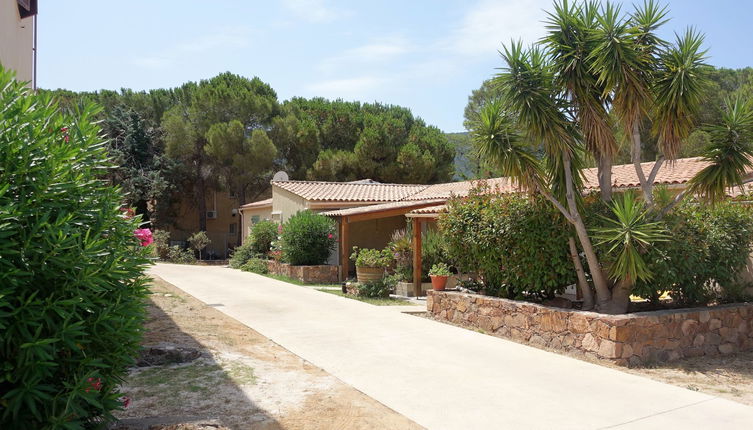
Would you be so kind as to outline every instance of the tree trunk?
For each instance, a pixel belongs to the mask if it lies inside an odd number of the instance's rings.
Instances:
[[[582,310],[592,310],[594,307],[594,301],[593,294],[585,276],[585,272],[582,265],[576,245],[575,238],[571,236],[568,241],[572,260],[576,270],[577,278],[577,285],[579,290],[580,290],[583,301]]]
[[[602,200],[609,203],[612,199],[612,160],[610,156],[600,155],[598,162],[598,178],[601,196]]]
[[[605,278],[598,259],[591,242],[587,230],[578,210],[574,195],[572,176],[570,155],[566,152],[563,156],[563,162],[565,171],[566,191],[567,202],[572,220],[574,226],[586,258],[593,281],[596,294],[597,308],[600,304],[609,302],[611,295],[606,278]]]
[[[622,279],[614,286],[611,293],[612,297],[608,302],[600,304],[597,308],[598,312],[609,314],[623,314],[627,312],[630,304],[630,296],[634,284],[632,280],[628,279]]]
[[[206,231],[207,227],[207,221],[206,214],[207,210],[206,199],[206,186],[204,178],[200,175],[200,168],[199,173],[195,187],[196,187],[196,195],[198,211],[199,231]]]
[[[641,143],[640,129],[637,120],[632,127],[632,138],[631,157],[642,191],[645,203],[648,207],[652,207],[653,205],[652,185],[653,181],[649,182],[646,177],[641,164],[642,142]]]
[[[246,203],[246,191],[245,186],[241,186],[236,193],[238,200],[238,212],[237,219],[238,217],[237,240],[237,246],[240,246],[242,243],[244,231],[243,233],[243,219],[240,213],[240,207]]]

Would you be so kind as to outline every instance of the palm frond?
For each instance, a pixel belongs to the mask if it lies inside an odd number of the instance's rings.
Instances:
[[[545,181],[540,162],[531,149],[531,145],[526,142],[524,135],[516,128],[515,119],[505,111],[503,103],[499,100],[494,100],[486,105],[480,112],[477,120],[473,122],[471,132],[474,145],[481,159],[487,160],[501,170],[504,175],[514,177],[520,187],[533,192],[538,185],[543,185]]]
[[[725,197],[727,189],[736,186],[741,186],[745,175],[753,166],[753,106],[750,101],[746,102],[740,96],[726,100],[721,124],[706,128],[712,138],[708,147],[704,149],[703,159],[712,163],[696,174],[690,181],[691,191],[697,194],[702,198],[712,202],[719,201]]]
[[[605,244],[609,246],[607,253],[611,260],[610,269],[610,275],[613,279],[650,280],[652,275],[642,256],[642,251],[654,242],[668,240],[664,223],[648,221],[648,210],[641,201],[637,199],[632,191],[628,191],[615,198],[611,205],[612,217],[601,217],[606,225],[602,227],[594,229],[595,237],[599,245]]]
[[[655,99],[654,126],[654,132],[658,137],[663,154],[669,160],[675,159],[682,143],[694,128],[693,119],[699,110],[708,80],[708,66],[704,63],[706,52],[702,47],[704,36],[690,27],[682,36],[677,35],[676,45],[664,50],[659,57],[659,62],[654,81],[653,90]]]

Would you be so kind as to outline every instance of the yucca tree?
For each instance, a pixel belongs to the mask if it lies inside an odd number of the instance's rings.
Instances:
[[[506,64],[494,80],[502,95],[499,102],[490,104],[473,127],[472,134],[479,151],[517,181],[520,187],[545,195],[572,225],[587,261],[595,293],[595,308],[602,312],[619,313],[626,311],[635,276],[629,272],[611,272],[608,276],[595,251],[580,212],[580,198],[583,192],[580,171],[583,159],[590,154],[598,163],[601,199],[611,201],[611,163],[616,150],[615,125],[621,127],[631,139],[633,159],[641,185],[645,207],[661,215],[661,208],[653,208],[653,183],[664,159],[674,160],[679,147],[694,127],[692,120],[699,108],[706,80],[702,34],[692,30],[685,31],[671,46],[656,36],[656,31],[665,21],[666,9],[649,0],[629,14],[623,14],[619,6],[594,2],[574,3],[564,1],[556,2],[547,22],[548,35],[528,49],[514,41],[500,52]],[[726,188],[740,181],[748,164],[718,155],[706,157],[718,171],[710,171],[694,179],[692,189],[709,196],[717,196]],[[663,155],[648,174],[641,169],[640,125],[646,120],[653,124],[652,131],[658,138]],[[625,254],[628,243],[611,250],[619,255],[637,255],[633,252]],[[529,149],[533,146],[542,146],[545,155],[543,159]],[[582,286],[587,308],[590,289]],[[640,222],[651,223],[649,217],[641,216]],[[736,155],[745,157],[745,152],[737,148]],[[619,261],[609,254],[605,260]],[[743,120],[738,112],[738,128]]]

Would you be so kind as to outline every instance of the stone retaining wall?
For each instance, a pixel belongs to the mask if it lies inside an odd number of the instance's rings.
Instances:
[[[548,307],[536,304],[464,293],[428,291],[427,310],[436,319],[484,331],[493,335],[527,343],[536,346],[568,351],[593,358],[608,360],[616,364],[633,366],[697,356],[714,356],[753,349],[753,303],[725,305],[715,307],[643,312],[621,315],[608,315],[582,311]]]
[[[295,266],[285,263],[281,263],[270,259],[267,263],[269,272],[273,274],[284,276],[295,279],[301,282],[309,284],[328,284],[337,283],[339,279],[339,266],[327,265],[301,266]]]

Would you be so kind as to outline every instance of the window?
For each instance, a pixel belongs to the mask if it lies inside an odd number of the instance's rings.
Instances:
[[[236,223],[231,223],[229,226],[229,233],[232,234],[236,233]]]

